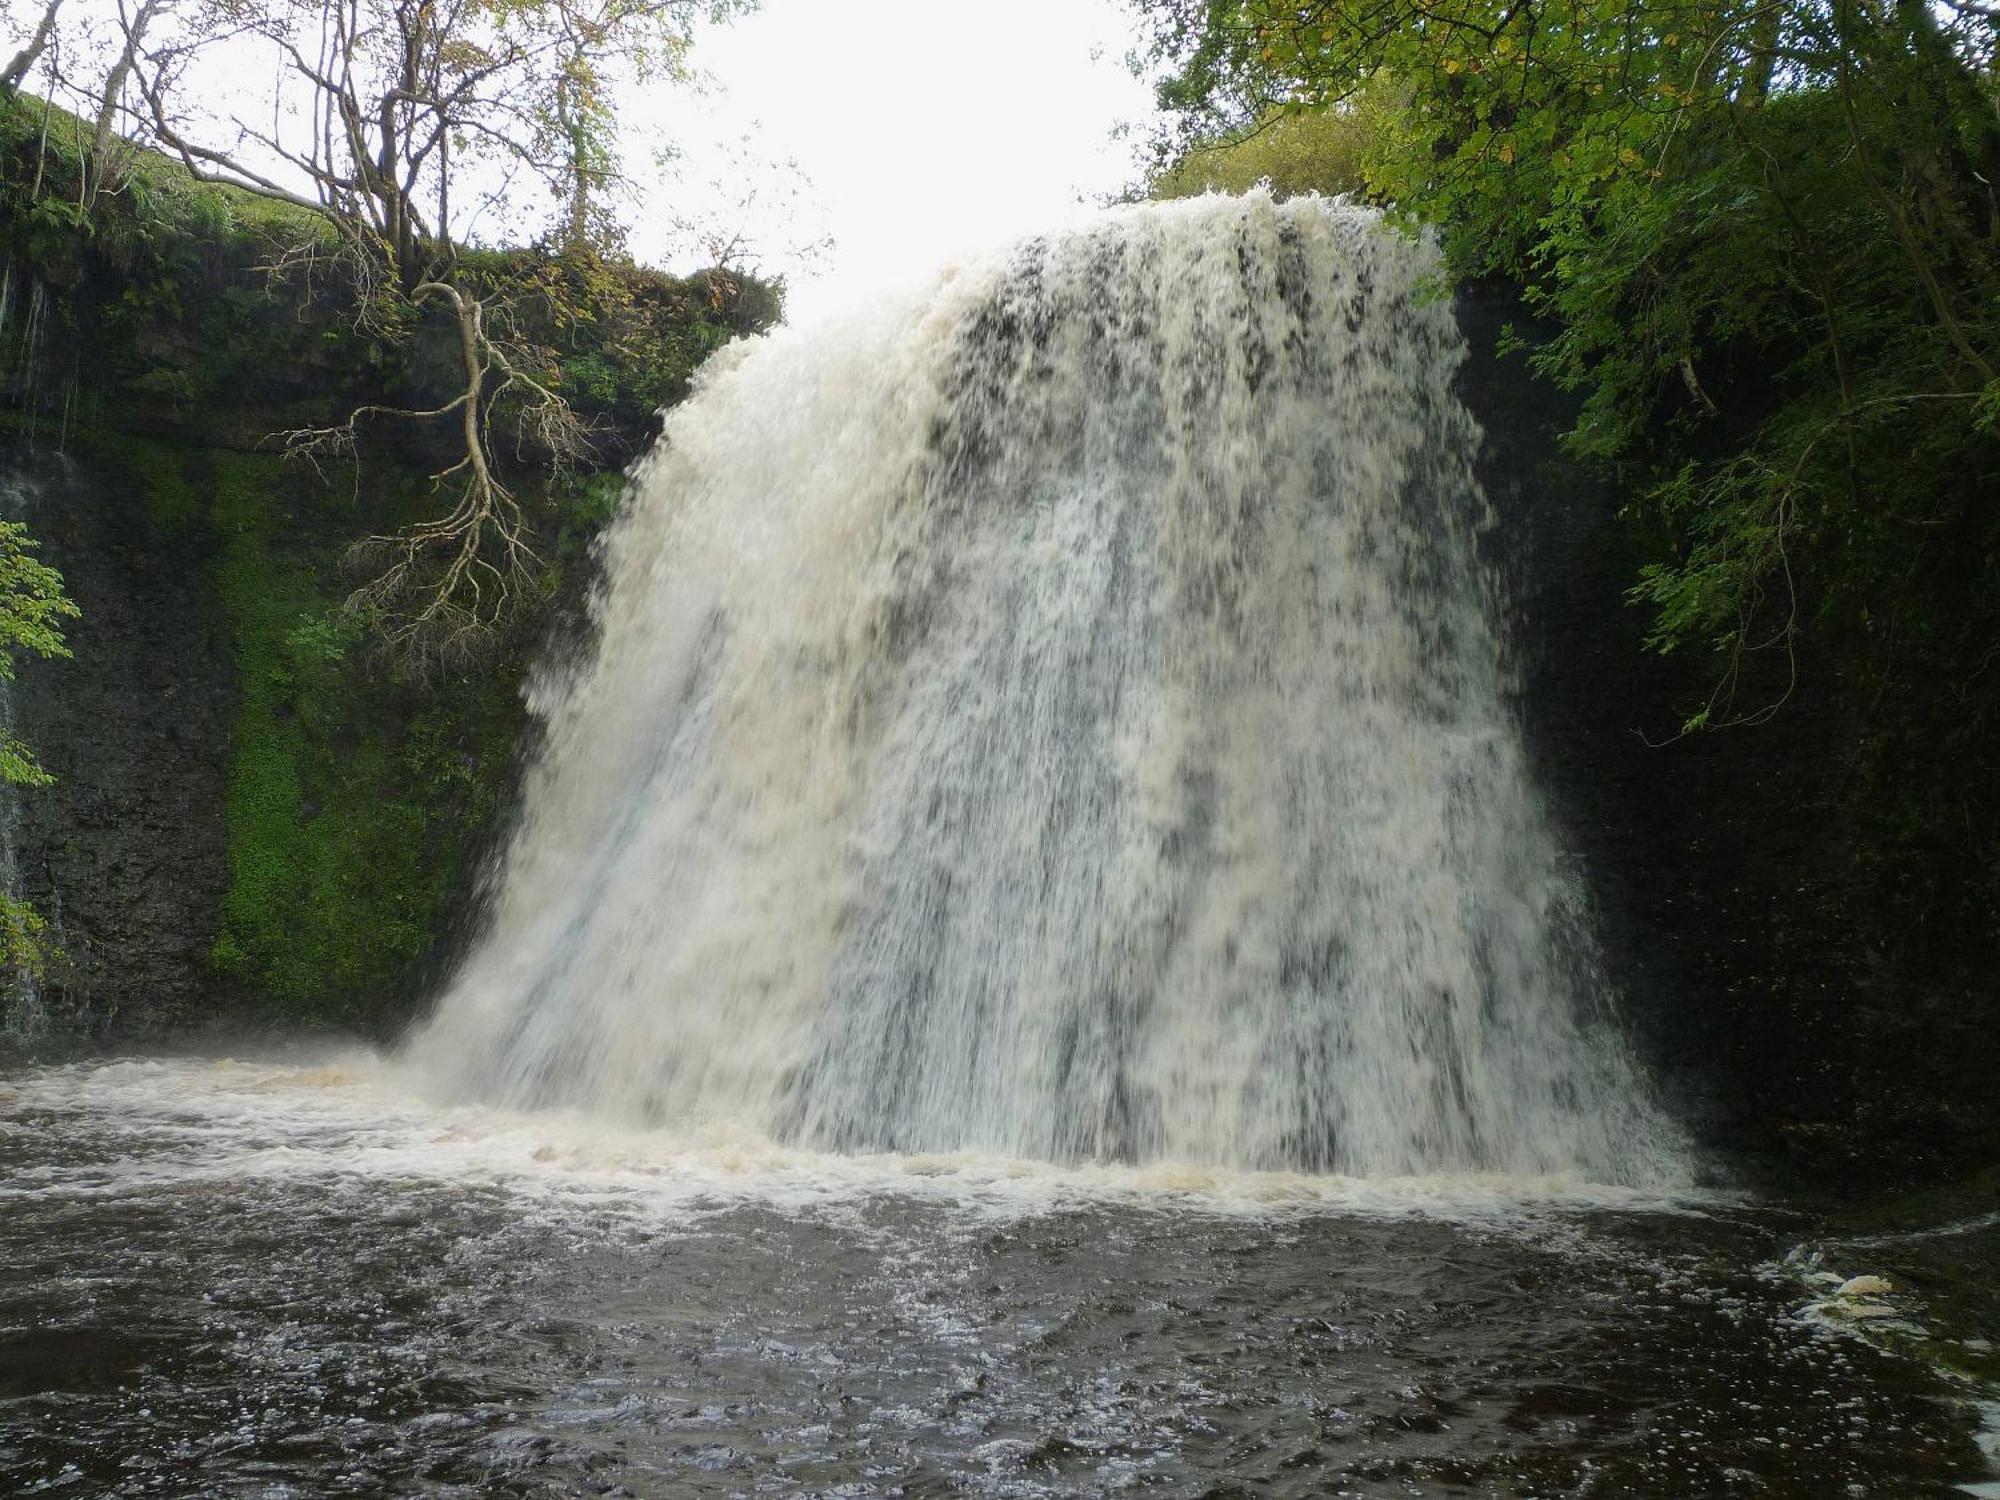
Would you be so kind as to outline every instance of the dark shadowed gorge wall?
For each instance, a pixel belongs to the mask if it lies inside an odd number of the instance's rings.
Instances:
[[[1890,1184],[1936,1177],[2000,1155],[1993,1085],[2000,1068],[1991,985],[1994,934],[1971,922],[1918,931],[1882,900],[1878,842],[1861,768],[1872,750],[1834,663],[1806,660],[1796,698],[1767,723],[1679,738],[1675,729],[1707,689],[1707,661],[1645,651],[1646,612],[1625,597],[1656,544],[1613,479],[1560,458],[1557,438],[1575,419],[1572,401],[1527,374],[1524,354],[1499,352],[1504,329],[1535,330],[1508,289],[1481,284],[1463,290],[1457,307],[1473,351],[1460,388],[1487,430],[1485,478],[1499,521],[1489,541],[1519,613],[1519,680],[1531,746],[1591,886],[1621,1002],[1649,1060],[1703,1138],[1752,1175],[1808,1172],[1830,1184]]]
[[[377,423],[354,461],[317,470],[278,458],[273,433],[338,419],[359,400],[432,407],[452,391],[457,333],[442,317],[394,339],[359,328],[340,284],[269,275],[275,249],[302,230],[251,199],[190,187],[150,167],[88,217],[63,197],[72,162],[15,110],[0,121],[0,464],[27,484],[26,520],[84,613],[69,632],[73,660],[22,662],[16,714],[57,784],[24,796],[20,892],[51,920],[60,949],[42,995],[57,1034],[122,1035],[222,1022],[331,1023],[381,1030],[403,1017],[470,906],[476,868],[509,799],[526,725],[520,683],[541,639],[581,593],[591,539],[618,504],[622,466],[650,440],[658,406],[677,399],[708,352],[778,316],[773,288],[720,271],[679,279],[627,264],[559,262],[533,252],[468,254],[472,285],[542,288],[513,298],[530,340],[554,353],[566,396],[598,428],[598,453],[586,472],[554,475],[533,447],[504,446],[549,568],[540,611],[475,664],[413,676],[386,663],[340,605],[356,581],[349,545],[437,513],[430,474],[450,460],[437,435],[407,424]]]

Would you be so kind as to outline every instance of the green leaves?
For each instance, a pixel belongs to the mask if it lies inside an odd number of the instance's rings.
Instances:
[[[61,956],[51,949],[47,941],[45,920],[26,904],[0,893],[0,966],[15,974],[41,975],[50,961]]]
[[[71,655],[61,632],[61,621],[79,616],[78,608],[64,593],[60,574],[33,556],[38,546],[20,522],[0,521],[0,679],[13,680],[16,654],[24,652],[47,658]],[[0,892],[0,969],[39,974],[53,954],[46,944],[44,920],[26,904]],[[17,788],[49,785],[54,778],[42,768],[27,745],[12,733],[0,731],[0,781]]]
[[[1824,8],[1793,0],[1717,4],[1396,0],[1144,0],[1156,58],[1171,67],[1161,100],[1180,113],[1182,162],[1163,182],[1201,170],[1191,144],[1224,128],[1242,156],[1249,126],[1305,99],[1350,129],[1337,140],[1373,193],[1398,213],[1436,228],[1456,272],[1510,277],[1560,330],[1534,357],[1539,370],[1585,397],[1568,445],[1577,456],[1617,466],[1668,547],[1641,575],[1632,598],[1652,611],[1654,648],[1713,650],[1728,693],[1747,651],[1792,647],[1802,629],[1832,636],[1935,607],[1917,588],[1941,532],[1990,550],[1998,522],[1971,498],[2000,482],[2000,396],[1993,383],[2000,356],[2000,214],[1987,187],[2000,171],[2000,115],[1985,83],[1995,46],[1989,29],[1922,6]],[[1365,131],[1351,130],[1356,101],[1384,102]],[[1701,722],[1719,726],[1735,716],[1719,701]]]
[[[13,679],[15,655],[23,651],[44,657],[67,657],[70,653],[61,634],[60,621],[78,617],[79,609],[63,592],[61,574],[34,557],[38,547],[21,522],[0,521],[0,678]]]
[[[2000,378],[1988,382],[1981,392],[1973,409],[1973,421],[1977,429],[1990,435],[2000,428]]]
[[[0,733],[0,779],[11,785],[37,787],[52,784],[54,778],[38,764],[26,744],[11,734]]]
[[[1178,159],[1151,174],[1146,191],[1154,198],[1179,198],[1210,191],[1239,193],[1265,182],[1281,197],[1302,193],[1369,195],[1372,191],[1367,168],[1376,142],[1397,127],[1404,105],[1400,91],[1386,78],[1379,78],[1334,106],[1293,99],[1267,107],[1259,118],[1216,139],[1191,146]]]
[[[1159,97],[1180,121],[1164,150],[1198,171],[1197,141],[1238,141],[1275,106],[1340,112],[1388,101],[1350,144],[1371,196],[1436,231],[1455,273],[1508,277],[1558,332],[1531,356],[1539,371],[1582,396],[1568,451],[1602,469],[1620,497],[1619,514],[1651,552],[1627,596],[1649,616],[1646,644],[1707,675],[1678,719],[1683,735],[1762,723],[1803,694],[1835,732],[1823,752],[1881,923],[1870,940],[1884,949],[1955,920],[1971,951],[2000,927],[2000,407],[2000,97],[1993,88],[2000,37],[1978,8],[1728,0],[1718,4],[1581,0],[1135,0],[1152,24],[1153,59],[1169,69]]]

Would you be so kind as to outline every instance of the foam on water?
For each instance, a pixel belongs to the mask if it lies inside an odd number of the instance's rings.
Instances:
[[[832,1153],[799,1148],[754,1132],[714,1126],[694,1131],[636,1128],[580,1111],[518,1111],[482,1104],[423,1103],[403,1062],[355,1047],[300,1062],[190,1057],[130,1059],[44,1068],[0,1078],[0,1134],[32,1135],[56,1126],[73,1149],[21,1170],[0,1187],[0,1200],[108,1197],[200,1186],[335,1179],[392,1187],[398,1182],[501,1191],[528,1213],[541,1206],[563,1219],[585,1210],[610,1210],[642,1222],[672,1223],[749,1204],[792,1213],[828,1210],[890,1194],[934,1201],[976,1218],[1006,1219],[1090,1204],[1122,1204],[1204,1214],[1275,1216],[1333,1211],[1373,1216],[1415,1214],[1532,1232],[1537,1211],[1600,1208],[1697,1213],[1728,1199],[1610,1187],[1572,1175],[1516,1176],[1464,1173],[1374,1179],[1221,1169],[1190,1163],[1061,1165],[973,1152],[918,1155]],[[88,1149],[100,1133],[107,1151]]]
[[[1506,688],[1495,590],[1477,549],[1489,513],[1472,474],[1480,433],[1452,390],[1463,346],[1428,253],[1357,208],[1255,196],[1133,209],[947,273],[927,292],[852,321],[781,334],[725,353],[669,424],[606,548],[595,655],[539,694],[549,731],[499,883],[491,924],[409,1055],[443,1095],[774,1139],[808,1148],[1387,1176],[1480,1172],[1656,1184],[1685,1180],[1684,1154],[1624,1054],[1581,899],[1529,778]]]
[[[1981,1424],[1977,1439],[1980,1450],[1994,1472],[2000,1473],[2000,1400],[1987,1400],[1979,1404]],[[1965,1493],[1983,1500],[2000,1500],[2000,1478],[1965,1483],[1958,1487]]]
[[[1986,1481],[1965,1413],[1938,1403],[1936,1382],[1845,1329],[1797,1315],[1797,1291],[1756,1272],[1783,1230],[1756,1206],[1538,1179],[1451,1176],[1367,1180],[1167,1167],[1071,1167],[991,1157],[816,1154],[763,1139],[635,1130],[595,1115],[417,1103],[398,1064],[354,1052],[266,1061],[149,1058],[0,1075],[0,1304],[0,1490],[105,1492],[633,1493],[877,1492],[886,1485],[1000,1495],[1103,1493],[1121,1482],[1179,1494],[1248,1486],[1279,1496],[1340,1493],[1944,1495],[1952,1483]]]

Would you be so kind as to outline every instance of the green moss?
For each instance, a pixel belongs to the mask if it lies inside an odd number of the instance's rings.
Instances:
[[[237,691],[225,791],[229,882],[207,943],[210,963],[252,1010],[308,1020],[370,1021],[402,997],[414,964],[430,947],[509,791],[522,722],[520,642],[468,674],[401,682],[374,660],[360,622],[342,613],[349,544],[437,515],[443,500],[423,472],[449,462],[448,437],[387,417],[366,427],[367,472],[317,477],[263,452],[276,432],[335,423],[359,405],[434,408],[463,380],[456,332],[440,309],[385,303],[358,319],[355,286],[328,260],[310,277],[269,275],[275,251],[332,233],[322,216],[191,181],[179,165],[143,151],[119,191],[78,212],[89,128],[39,101],[0,97],[0,253],[48,294],[41,405],[0,415],[0,432],[56,422],[55,391],[73,451],[115,461],[129,476],[145,529],[207,559],[213,597],[233,652]],[[679,396],[712,349],[779,316],[777,289],[720,271],[679,279],[621,260],[555,256],[532,249],[465,252],[458,270],[468,288],[506,303],[510,329],[543,374],[605,438],[600,464],[615,470],[648,439],[657,407]],[[549,564],[539,586],[553,593],[616,507],[623,483],[616,473],[556,477],[504,402],[492,430]],[[0,338],[0,364],[23,354]]]
[[[230,632],[239,697],[232,727],[225,810],[230,878],[208,954],[216,973],[233,981],[257,1010],[312,1021],[369,1022],[396,1003],[412,965],[427,949],[468,862],[503,805],[523,719],[517,659],[478,674],[404,684],[374,668],[358,621],[342,613],[338,544],[353,524],[350,486],[321,484],[263,455],[187,449],[127,437],[105,440],[141,487],[146,510],[155,525],[203,524],[211,534],[213,584]],[[385,513],[416,512],[427,502],[427,485],[408,477],[377,489]]]
[[[295,912],[301,899],[310,843],[305,818],[305,732],[288,705],[284,638],[300,617],[322,606],[310,571],[274,556],[269,491],[277,480],[267,461],[229,454],[219,461],[211,483],[209,517],[220,544],[215,565],[218,593],[229,620],[241,696],[234,726],[227,806],[231,882],[222,907],[222,933],[212,956],[240,978],[268,978],[289,1002],[305,998],[289,964],[284,931],[271,919]]]
[[[161,445],[129,441],[99,440],[115,447],[129,470],[139,482],[139,493],[148,521],[157,530],[177,533],[195,524],[202,518],[205,508],[202,497],[187,479],[173,450],[161,451]]]

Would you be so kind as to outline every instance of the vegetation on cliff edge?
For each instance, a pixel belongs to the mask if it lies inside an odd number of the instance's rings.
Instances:
[[[285,257],[324,226],[295,206],[191,179],[179,164],[142,152],[125,160],[117,189],[82,205],[98,173],[88,124],[39,98],[0,97],[0,252],[17,314],[0,332],[0,358],[15,437],[112,464],[142,491],[152,526],[200,538],[236,660],[239,690],[226,795],[229,879],[209,950],[216,975],[259,1012],[370,1023],[388,1015],[464,891],[511,787],[525,718],[518,688],[539,622],[617,502],[620,466],[648,441],[657,409],[680,396],[703,358],[730,338],[776,321],[776,290],[729,271],[674,278],[593,248],[456,249],[452,277],[468,299],[505,310],[506,334],[594,439],[585,461],[563,467],[501,408],[482,411],[504,438],[489,450],[538,561],[503,629],[490,634],[476,663],[383,653],[373,611],[356,605],[357,540],[396,534],[434,518],[433,473],[451,462],[451,438],[406,421],[361,422],[351,448],[313,465],[282,461],[276,433],[343,423],[360,407],[421,410],[451,401],[464,372],[455,320],[421,304],[364,316],[351,268]],[[33,914],[21,913],[20,937],[34,937]]]

